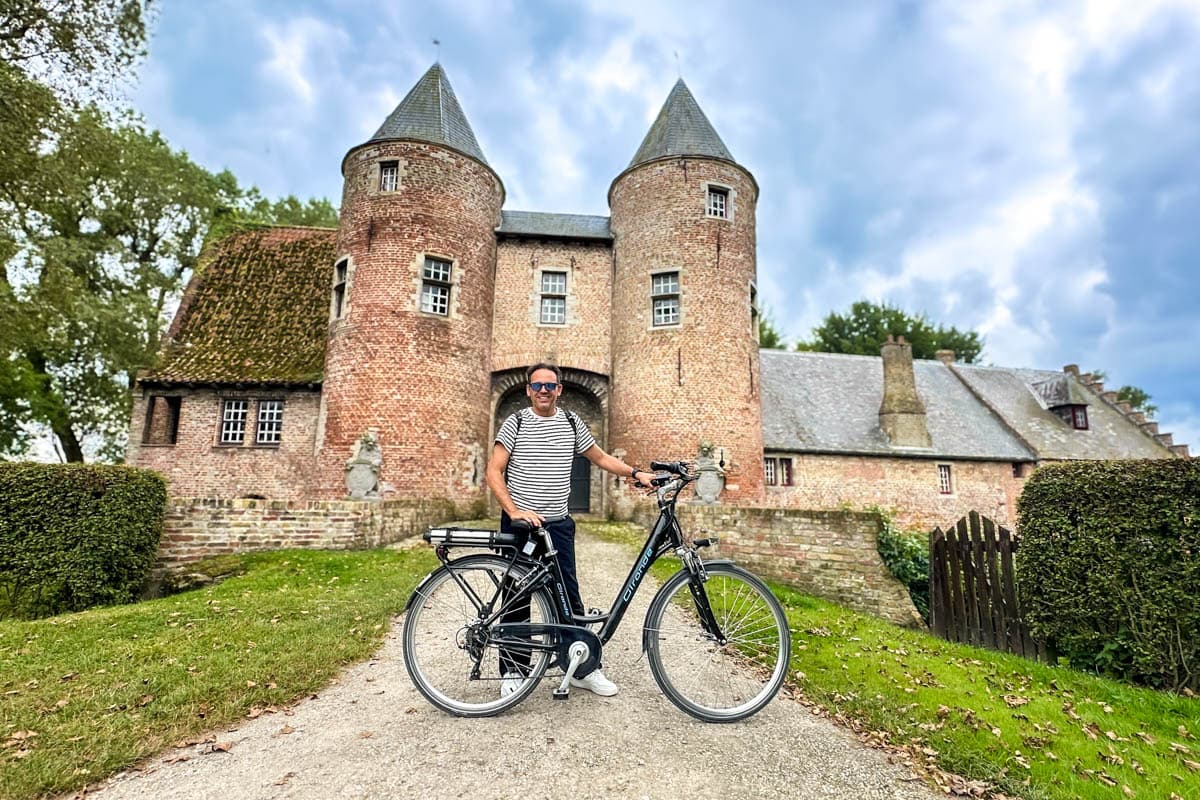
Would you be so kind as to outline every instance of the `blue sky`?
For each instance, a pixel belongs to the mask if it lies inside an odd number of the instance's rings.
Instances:
[[[1068,362],[1107,370],[1111,387],[1131,382],[1152,393],[1163,429],[1198,449],[1200,432],[1200,2],[845,2],[835,3],[577,2],[422,2],[197,0],[163,5],[133,99],[150,124],[208,168],[230,170],[270,195],[341,197],[340,159],[349,148],[366,140],[438,55],[431,39],[441,40],[440,58],[487,158],[505,182],[508,209],[607,214],[607,187],[632,156],[680,72],[733,154],[758,179],[758,267],[761,292],[776,323],[790,339],[802,338],[829,312],[868,296],[986,336],[985,363],[1057,369]]]

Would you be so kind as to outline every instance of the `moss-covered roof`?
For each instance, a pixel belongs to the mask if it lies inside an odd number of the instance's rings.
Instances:
[[[294,227],[263,227],[230,234],[206,248],[186,289],[157,365],[140,376],[141,383],[244,384],[298,385],[320,383],[322,378],[336,230]]]

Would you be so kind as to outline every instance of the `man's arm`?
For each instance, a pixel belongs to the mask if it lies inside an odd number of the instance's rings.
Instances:
[[[653,477],[653,473],[643,470],[637,470],[605,452],[598,445],[594,444],[582,454],[591,462],[602,469],[619,476],[633,479],[636,485],[647,488],[650,486],[649,480]]]
[[[487,484],[497,499],[502,509],[512,520],[523,520],[539,526],[544,522],[543,518],[535,512],[519,510],[514,503],[508,490],[504,477],[504,471],[509,459],[509,452],[503,445],[496,443],[493,448],[492,455],[488,462],[485,474]]]

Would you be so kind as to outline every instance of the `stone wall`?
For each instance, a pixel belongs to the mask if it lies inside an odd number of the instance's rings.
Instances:
[[[762,577],[772,579],[833,602],[906,626],[920,626],[924,624],[912,603],[906,588],[890,574],[876,550],[880,520],[873,514],[842,511],[830,512],[723,506],[679,506],[678,515],[685,534],[699,539],[708,534],[721,538],[714,557],[729,558]]]
[[[1011,528],[1015,521],[1015,503],[1026,478],[1014,476],[1012,463],[864,456],[794,454],[770,452],[768,456],[791,457],[793,466],[793,486],[766,486],[766,505],[785,508],[831,510],[877,506],[892,511],[896,522],[903,527],[927,529],[952,523],[970,511],[975,510]],[[938,477],[938,464],[951,466],[952,492],[941,494]],[[1022,466],[1022,476],[1031,473],[1032,465]]]
[[[396,500],[379,502],[363,501],[327,501],[237,500],[202,498],[172,498],[168,507],[158,558],[158,567],[175,568],[208,556],[288,548],[356,549],[380,546],[418,535],[428,527],[456,519],[459,515],[453,505],[444,501]]]

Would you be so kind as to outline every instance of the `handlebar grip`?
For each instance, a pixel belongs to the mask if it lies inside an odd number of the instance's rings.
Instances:
[[[681,462],[677,461],[667,462],[651,461],[650,465],[652,470],[669,472],[676,475],[681,474],[682,470]]]
[[[652,478],[650,482],[652,486],[661,486],[671,481],[673,479],[668,476],[659,476],[659,477]]]
[[[524,531],[532,531],[535,526],[527,520],[521,519],[510,519],[510,524],[513,529]]]

